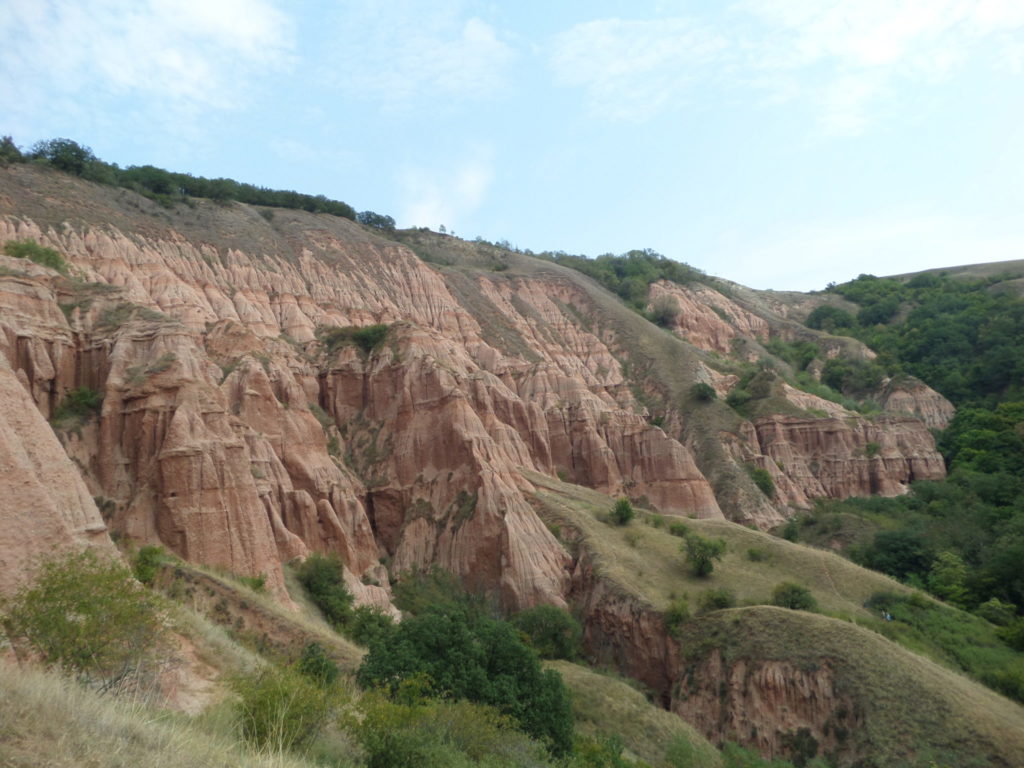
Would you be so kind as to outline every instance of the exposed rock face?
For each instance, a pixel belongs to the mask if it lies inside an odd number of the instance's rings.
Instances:
[[[37,559],[59,552],[91,547],[113,555],[114,549],[106,534],[107,528],[81,476],[27,393],[25,377],[20,381],[4,356],[0,356],[0,499],[0,528],[3,532],[3,544],[0,548],[0,594],[9,593],[31,575]]]
[[[678,682],[672,709],[715,743],[739,739],[762,755],[791,756],[790,742],[802,729],[818,744],[819,754],[834,754],[843,748],[850,732],[861,726],[858,706],[851,696],[842,694],[834,673],[827,662],[814,669],[804,669],[785,661],[739,659],[731,664],[724,661],[721,652],[715,649],[707,658],[688,666]]]
[[[29,378],[35,400],[45,415],[76,385],[105,393],[94,446],[66,435],[68,447],[84,460],[93,492],[116,505],[111,525],[134,540],[160,542],[186,558],[245,574],[267,573],[269,587],[283,597],[279,562],[317,550],[339,552],[352,572],[382,586],[362,588],[362,600],[386,604],[387,573],[377,561],[388,556],[392,574],[436,563],[500,592],[508,606],[562,602],[567,583],[567,555],[524,501],[521,468],[565,476],[613,494],[643,497],[667,513],[722,516],[713,494],[688,449],[646,421],[628,389],[608,341],[581,327],[570,307],[585,306],[587,297],[570,281],[499,277],[462,280],[457,298],[436,273],[403,247],[373,239],[348,221],[329,219],[325,229],[289,224],[259,236],[274,246],[271,254],[209,245],[167,228],[157,234],[126,233],[112,226],[55,229],[20,217],[0,222],[0,239],[31,237],[62,252],[89,283],[50,289],[54,275],[3,280],[19,311],[4,315],[8,358]],[[395,321],[385,347],[367,353],[350,344],[329,350],[314,340],[315,328]],[[497,327],[498,347],[484,341],[481,321]],[[246,214],[245,227],[270,229],[264,221]],[[213,212],[230,220],[238,211]]]
[[[805,507],[817,497],[839,498],[870,495],[896,496],[907,492],[909,484],[916,480],[945,478],[945,466],[941,455],[936,451],[933,437],[917,419],[892,415],[880,416],[873,420],[852,416],[824,418],[793,416],[775,416],[758,418],[746,427],[743,442],[733,442],[733,450],[739,455],[768,471],[775,485],[777,498],[792,506]]]
[[[877,399],[880,405],[887,410],[909,414],[921,420],[929,428],[941,430],[947,428],[955,413],[955,409],[951,402],[919,380],[907,376],[887,381],[882,386]]]
[[[744,336],[767,341],[769,334],[769,324],[765,319],[748,311],[724,295],[702,284],[682,286],[663,281],[652,284],[650,294],[651,304],[655,306],[666,300],[675,302],[679,311],[671,328],[699,348],[724,354],[731,354],[733,340]]]
[[[285,598],[280,563],[318,550],[342,555],[361,601],[387,606],[389,577],[436,563],[499,593],[507,607],[563,602],[569,583],[567,554],[528,506],[524,470],[560,477],[617,496],[628,496],[668,514],[721,518],[723,511],[691,447],[690,414],[670,404],[655,424],[624,363],[649,365],[664,344],[678,392],[685,393],[693,379],[709,380],[723,393],[736,381],[692,357],[675,371],[673,355],[696,352],[648,325],[619,304],[610,305],[562,269],[523,262],[524,268],[498,273],[476,269],[435,270],[401,244],[377,238],[348,220],[280,210],[270,223],[247,206],[207,204],[148,217],[126,205],[125,192],[80,185],[90,202],[69,219],[63,196],[77,181],[50,190],[46,175],[24,167],[4,170],[8,201],[19,199],[19,209],[0,216],[0,240],[32,238],[63,253],[78,277],[73,282],[28,262],[4,258],[0,287],[0,348],[42,415],[48,417],[70,390],[85,387],[104,395],[98,420],[60,436],[94,496],[104,498],[113,529],[135,541],[162,543],[183,557],[246,575],[266,574],[271,591]],[[744,425],[725,441],[724,460],[764,465],[776,478],[779,501],[760,500],[755,515],[730,501],[733,518],[768,526],[783,519],[782,503],[804,504],[815,495],[900,492],[912,478],[937,476],[941,462],[908,420],[853,426],[829,409],[830,419],[781,417]],[[771,328],[765,319],[705,285],[652,287],[680,304],[679,331],[700,348],[728,353],[737,338],[765,340]],[[371,349],[326,329],[390,324],[385,341]],[[733,464],[732,475],[749,485],[744,469]],[[879,443],[878,456],[866,456],[871,442]]]

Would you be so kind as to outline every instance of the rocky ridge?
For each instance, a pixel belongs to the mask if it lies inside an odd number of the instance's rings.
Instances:
[[[389,575],[436,564],[499,592],[508,607],[565,601],[568,555],[528,506],[525,469],[634,499],[668,514],[739,519],[766,527],[785,518],[787,504],[805,504],[815,496],[902,492],[910,478],[942,476],[942,463],[924,426],[908,417],[870,424],[854,415],[738,421],[716,464],[706,457],[700,423],[676,400],[680,389],[701,378],[731,385],[700,348],[722,352],[734,339],[765,340],[772,323],[708,287],[652,286],[686,302],[679,327],[697,346],[658,337],[654,342],[672,353],[660,362],[681,385],[637,384],[637,349],[651,345],[645,334],[661,334],[576,273],[516,255],[511,270],[496,272],[455,264],[438,270],[406,246],[377,237],[348,220],[280,210],[265,218],[247,206],[204,203],[167,213],[127,192],[93,187],[30,168],[5,169],[0,241],[31,238],[62,253],[75,271],[71,280],[21,260],[0,257],[1,350],[44,419],[73,391],[84,387],[104,395],[99,418],[60,435],[91,495],[103,502],[107,526],[133,541],[161,543],[184,558],[248,575],[266,573],[269,587],[285,600],[279,564],[313,550],[338,552],[359,582],[360,601],[386,605]],[[370,349],[329,336],[331,328],[389,324],[386,341]],[[769,467],[783,493],[773,502],[758,496],[738,461]],[[722,493],[723,479],[742,488],[749,505]],[[862,455],[870,443],[879,443],[877,456]]]

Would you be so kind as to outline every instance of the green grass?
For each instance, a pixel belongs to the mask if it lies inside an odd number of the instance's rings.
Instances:
[[[851,706],[858,723],[847,736],[852,754],[871,758],[877,766],[929,766],[931,761],[952,768],[972,766],[1024,766],[1024,709],[981,686],[925,658],[909,652],[867,629],[818,615],[765,606],[718,611],[684,625],[680,642],[689,660],[704,661],[718,653],[728,669],[743,661],[748,671],[758,663],[775,661],[809,675],[824,675],[834,694]]]
[[[717,649],[728,662],[776,660],[807,671],[829,666],[836,674],[836,688],[867,711],[859,748],[866,754],[876,749],[885,757],[877,765],[900,765],[895,757],[913,749],[914,740],[931,747],[939,765],[969,766],[969,754],[1014,755],[993,765],[1024,765],[1024,709],[956,672],[965,656],[993,671],[1010,658],[998,648],[990,630],[976,625],[981,620],[942,605],[885,576],[860,567],[832,553],[795,544],[722,520],[686,520],[690,532],[727,541],[726,553],[709,578],[692,577],[678,548],[682,539],[643,521],[653,519],[641,511],[628,532],[640,535],[634,547],[626,539],[624,531],[601,522],[613,501],[600,493],[528,473],[536,488],[536,509],[548,525],[555,525],[589,555],[596,576],[632,602],[665,611],[674,599],[687,595],[692,611],[706,589],[726,589],[734,592],[743,608],[715,611],[680,625],[681,651],[689,658],[702,658]],[[863,605],[877,592],[891,592],[900,600],[921,600],[929,607],[915,620],[883,622],[878,611]],[[771,602],[774,587],[784,581],[807,587],[826,616],[759,605]]]
[[[693,768],[718,768],[722,762],[716,749],[691,726],[677,716],[648,702],[644,694],[624,681],[566,661],[547,662],[546,666],[557,671],[572,694],[577,730],[580,734],[597,738],[616,736],[622,739],[627,755],[636,756],[656,766],[663,764],[666,748],[673,740],[682,739],[690,744],[696,756]]]
[[[699,578],[691,575],[679,546],[682,540],[665,529],[643,524],[653,516],[641,511],[629,530],[639,535],[635,547],[626,540],[623,529],[611,527],[600,520],[615,501],[600,493],[531,473],[527,476],[538,488],[539,511],[546,524],[578,529],[601,576],[632,595],[639,596],[661,611],[676,596],[687,593],[695,606],[700,592],[710,588],[727,588],[735,593],[740,604],[769,604],[776,584],[787,580],[810,589],[823,611],[861,621],[870,621],[874,615],[863,604],[875,592],[887,590],[909,595],[910,590],[894,580],[858,566],[830,552],[809,548],[724,520],[685,519],[688,530],[705,537],[726,539],[726,552],[709,578]],[[748,550],[758,549],[760,560],[750,560]],[[674,522],[672,516],[664,516],[665,521]]]
[[[53,768],[119,768],[142,765],[163,768],[249,768],[300,768],[314,765],[297,757],[281,754],[262,754],[247,748],[225,728],[221,733],[211,733],[187,718],[150,708],[137,702],[102,696],[70,683],[54,674],[16,668],[0,661],[0,764],[7,768],[33,768],[44,765]]]

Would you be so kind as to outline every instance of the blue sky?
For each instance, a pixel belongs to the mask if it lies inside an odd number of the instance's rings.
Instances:
[[[0,131],[24,147],[43,138],[71,137],[120,166],[150,163],[174,170],[320,194],[396,217],[400,225],[445,226],[460,236],[591,255],[648,247],[722,277],[760,288],[810,290],[866,272],[880,275],[966,263],[1024,258],[1024,0],[740,0],[736,2],[395,0],[6,0],[0,19]]]

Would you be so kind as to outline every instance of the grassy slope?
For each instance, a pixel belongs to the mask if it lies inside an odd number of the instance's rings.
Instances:
[[[537,509],[548,524],[578,530],[600,577],[655,608],[666,608],[673,596],[688,594],[692,608],[704,589],[725,587],[734,591],[741,605],[768,602],[775,583],[792,580],[809,588],[824,611],[850,621],[768,607],[750,607],[710,613],[685,627],[682,652],[699,656],[717,647],[728,658],[770,659],[814,666],[828,659],[843,690],[852,692],[866,713],[865,731],[856,737],[886,759],[893,759],[903,750],[931,747],[955,755],[960,764],[967,765],[964,755],[1002,752],[1004,765],[1024,764],[1024,709],[974,682],[908,650],[866,627],[880,624],[862,603],[878,590],[909,594],[910,590],[885,576],[861,568],[831,553],[800,546],[725,521],[685,520],[691,532],[727,540],[727,553],[710,578],[698,579],[689,574],[679,549],[681,539],[644,523],[645,514],[628,526],[619,527],[603,522],[614,501],[599,493],[531,474],[528,478],[537,485]],[[764,561],[752,562],[746,552],[753,547],[767,555]]]
[[[850,735],[862,755],[869,755],[878,766],[899,766],[908,753],[914,756],[914,766],[937,760],[939,765],[962,766],[1024,766],[1024,709],[993,692],[895,644],[866,629],[821,616],[766,606],[717,611],[685,626],[680,642],[696,657],[717,648],[726,659],[784,660],[797,666],[816,667],[825,663],[833,670],[838,691],[850,694],[863,710],[862,726]]]
[[[180,718],[154,711],[132,702],[102,696],[62,680],[55,675],[36,671],[21,670],[0,662],[0,764],[7,768],[27,768],[45,765],[54,768],[126,768],[140,766],[151,768],[232,768],[255,767],[300,768],[311,764],[291,756],[257,754],[226,734],[208,733]]]
[[[682,739],[692,745],[697,759],[692,768],[718,768],[721,764],[721,758],[717,750],[693,728],[676,716],[649,703],[643,694],[625,682],[566,661],[554,661],[546,664],[560,674],[573,695],[573,708],[579,733],[590,736],[617,735],[622,739],[626,752],[655,765],[662,764],[667,746],[676,739]]]

